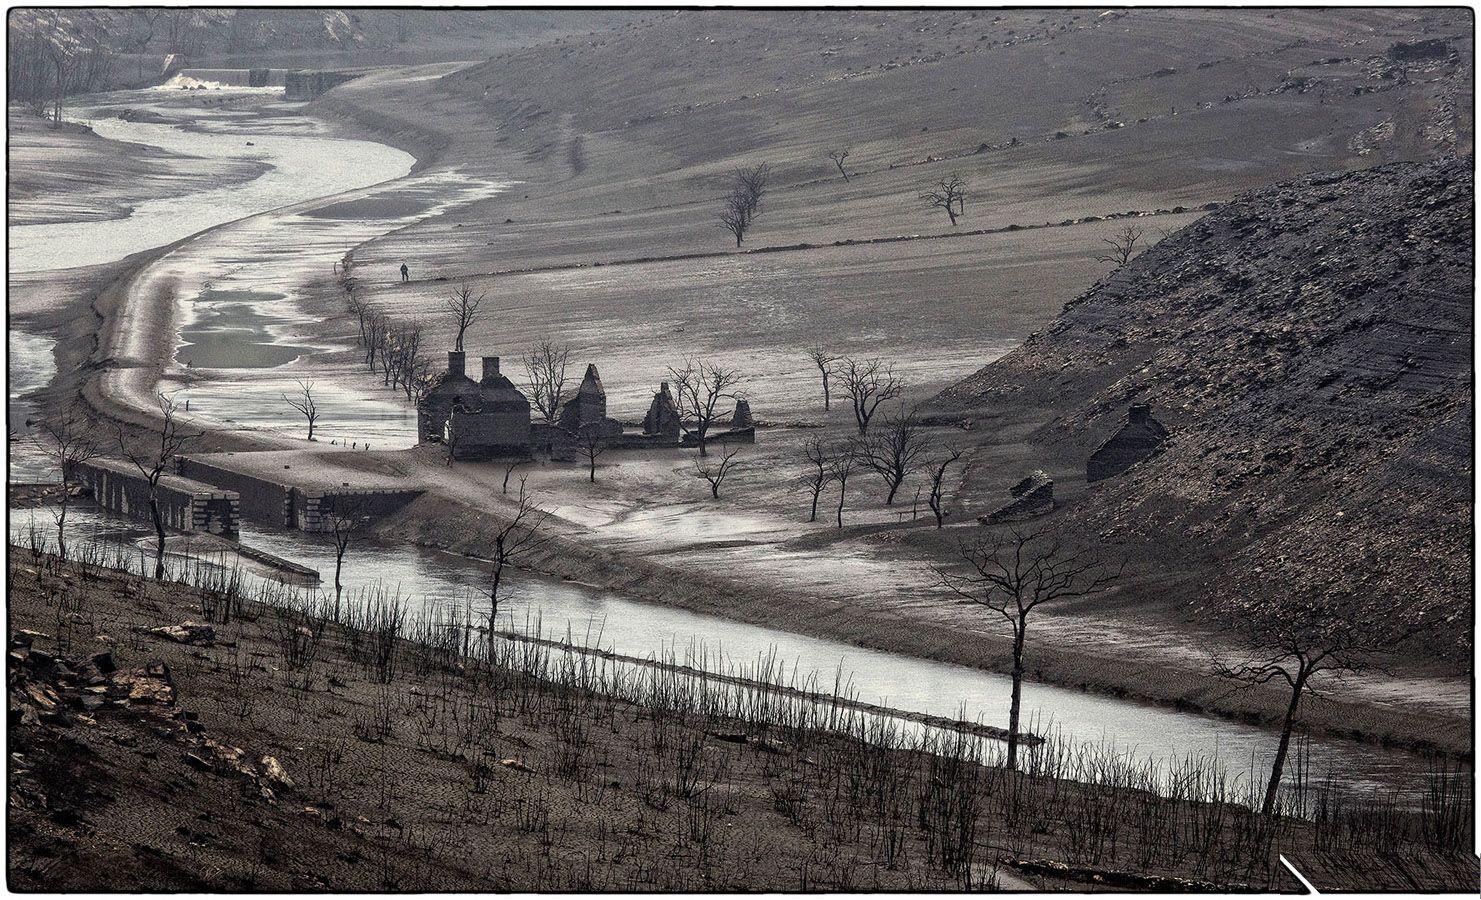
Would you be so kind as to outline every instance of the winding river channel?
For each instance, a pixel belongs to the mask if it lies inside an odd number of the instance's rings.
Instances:
[[[268,91],[236,88],[219,92],[235,102],[214,107],[185,103],[174,93],[154,89],[101,96],[78,108],[80,117],[105,137],[213,159],[250,159],[269,165],[264,175],[241,185],[141,203],[127,219],[10,228],[11,270],[32,273],[107,262],[194,236],[147,266],[139,277],[140,290],[173,285],[177,356],[165,375],[199,420],[216,428],[285,429],[294,426],[278,397],[309,370],[318,380],[327,424],[323,439],[372,442],[383,450],[414,443],[412,409],[355,369],[307,368],[316,354],[342,349],[315,332],[318,321],[297,302],[309,278],[320,278],[347,249],[419,219],[500,190],[505,184],[449,171],[412,175],[413,158],[385,145],[339,138]],[[539,619],[546,635],[588,639],[602,648],[630,656],[691,656],[716,670],[739,671],[772,654],[802,679],[830,687],[838,676],[859,699],[900,709],[1002,725],[1007,721],[1008,680],[992,673],[778,631],[630,599],[572,584],[525,577],[516,581],[507,607],[512,624]],[[1171,764],[1189,757],[1215,757],[1233,777],[1257,775],[1274,750],[1275,734],[1258,727],[1046,685],[1025,686],[1025,714],[1039,732],[1056,731],[1066,740],[1107,746],[1127,755]],[[405,545],[360,549],[346,579],[350,593],[378,586],[427,605],[465,602],[483,592],[487,573],[477,562]],[[1309,753],[1313,772],[1336,771],[1357,792],[1409,790],[1426,763],[1418,756],[1338,739],[1312,738]],[[9,332],[11,429],[27,417],[26,395],[53,377],[52,341],[14,328]],[[333,571],[331,544],[302,533],[243,528],[243,542],[319,570]],[[70,518],[73,539],[128,546],[145,536],[141,526],[85,506]],[[48,511],[16,508],[10,514],[10,540],[22,543],[33,526],[43,532],[52,526]],[[10,481],[55,480],[33,456],[13,454]],[[153,110],[179,124],[119,120],[121,107]],[[272,573],[245,561],[226,560],[263,579]]]

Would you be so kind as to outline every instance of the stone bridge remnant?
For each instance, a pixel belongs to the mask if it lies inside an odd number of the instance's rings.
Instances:
[[[269,527],[315,532],[332,530],[331,513],[352,508],[356,516],[372,520],[393,513],[420,495],[422,490],[393,487],[352,487],[336,483],[332,486],[310,478],[293,480],[266,477],[247,461],[256,454],[208,454],[206,458],[183,456],[177,461],[181,474],[199,483],[230,489],[231,496],[240,498],[240,511],[247,519]],[[246,465],[234,464],[233,458],[241,459]]]
[[[1169,432],[1162,424],[1152,417],[1150,403],[1131,404],[1123,426],[1090,456],[1087,462],[1087,482],[1091,483],[1122,474],[1138,463],[1157,453],[1169,437]]]
[[[239,496],[237,492],[223,489],[181,475],[165,474],[160,477],[155,493],[166,527],[182,532],[200,532],[233,537],[239,533]],[[147,478],[129,463],[119,460],[96,459],[76,464],[76,477],[83,483],[95,502],[104,509],[140,520],[151,521],[149,500],[150,488]]]

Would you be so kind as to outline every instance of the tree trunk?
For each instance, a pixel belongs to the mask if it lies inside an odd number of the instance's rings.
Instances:
[[[68,507],[67,498],[67,484],[64,477],[62,485],[61,503],[57,519],[58,530],[57,534],[58,542],[58,557],[63,560],[67,560],[67,553],[64,533],[66,516]]]
[[[157,542],[156,551],[155,580],[164,580],[165,541],[166,537],[162,513],[157,497],[151,495],[150,502],[151,517],[156,532]]]
[[[590,483],[595,483],[595,456],[591,456],[589,460],[590,465],[589,472],[589,477]]]
[[[887,494],[886,505],[891,506],[900,486],[903,482],[903,475],[898,477],[892,476],[889,482],[889,489]]]
[[[822,375],[822,383],[825,401],[825,411],[829,411],[831,402],[829,380],[828,375],[825,369]]]
[[[1006,767],[1011,771],[1017,771],[1017,755],[1019,740],[1019,728],[1021,701],[1021,691],[1023,671],[1023,652],[1026,623],[1021,617],[1014,638],[1011,698],[1009,715],[1007,760]]]
[[[821,491],[821,487],[813,491],[810,517],[809,522],[816,522],[819,499]]]
[[[718,486],[718,481],[713,481],[715,482],[711,482],[712,492],[712,498],[717,500],[719,499]]]
[[[1302,693],[1309,674],[1303,667],[1298,674],[1292,689],[1291,697],[1284,720],[1276,755],[1273,762],[1265,796],[1262,806],[1262,815],[1268,816],[1273,813],[1291,736]]]
[[[341,575],[342,571],[342,562],[347,548],[347,544],[337,541],[336,563],[334,583],[335,587],[335,618],[338,619],[340,615],[342,591]]]
[[[837,511],[837,527],[842,529],[843,525],[842,518],[844,508],[846,492],[846,482],[840,482],[840,496]]]
[[[489,633],[488,638],[490,649],[492,649],[498,608],[498,602],[504,564],[503,554],[502,550],[496,550],[496,559],[494,565],[490,596],[491,600],[491,606],[489,618]]]

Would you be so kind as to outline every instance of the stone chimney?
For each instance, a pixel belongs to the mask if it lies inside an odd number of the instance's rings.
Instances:
[[[448,365],[447,369],[450,376],[465,376],[465,353],[462,351],[448,351]]]
[[[484,356],[482,359],[482,379],[486,381],[500,376],[500,358],[497,356]]]

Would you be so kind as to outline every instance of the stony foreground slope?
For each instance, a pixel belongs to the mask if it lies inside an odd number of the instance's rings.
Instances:
[[[941,407],[1036,422],[1028,440],[1034,451],[1059,460],[1082,459],[1115,430],[1132,402],[1147,402],[1173,435],[1164,451],[1119,477],[1089,485],[1073,514],[1103,535],[1177,562],[1199,559],[1210,593],[1302,592],[1341,582],[1401,602],[1413,599],[1450,623],[1441,644],[1467,646],[1471,608],[1473,176],[1471,158],[1422,164],[1400,163],[1361,172],[1310,176],[1241,197],[1157,245],[1071,303],[1051,327],[936,398]]]

